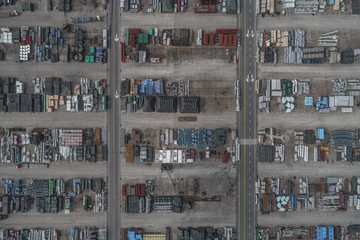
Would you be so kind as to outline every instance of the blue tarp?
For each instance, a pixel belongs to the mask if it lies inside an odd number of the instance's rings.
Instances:
[[[135,240],[135,231],[133,230],[129,230],[128,232],[128,236],[129,240]]]
[[[333,226],[329,226],[328,229],[328,240],[334,240],[334,227]]]
[[[324,128],[318,128],[316,131],[316,135],[317,139],[322,140],[324,140]]]
[[[327,228],[324,226],[317,226],[317,230],[316,232],[317,236],[317,240],[325,240],[327,237]]]
[[[141,84],[140,93],[147,95],[162,95],[164,94],[163,79],[154,80],[152,79],[144,79],[142,83]]]
[[[305,97],[305,106],[312,106],[313,104],[313,97]]]

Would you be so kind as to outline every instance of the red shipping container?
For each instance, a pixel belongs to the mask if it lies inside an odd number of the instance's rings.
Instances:
[[[136,45],[136,35],[132,34],[130,36],[130,43],[131,47],[135,47]]]
[[[126,192],[126,185],[123,185],[122,188],[122,196],[126,196],[127,195]]]
[[[140,33],[140,29],[129,29],[129,34],[136,34]]]
[[[197,13],[216,13],[217,11],[217,9],[215,8],[194,8],[194,12]]]
[[[236,34],[238,30],[236,29],[216,29],[216,33],[219,34]]]
[[[203,38],[203,45],[208,45],[209,43],[208,38],[209,40],[209,34],[208,33],[204,33]]]
[[[237,34],[233,34],[233,46],[236,46],[237,44]]]
[[[215,43],[214,39],[214,35],[215,37],[214,33],[212,33],[210,34],[209,45],[214,45],[214,41]]]
[[[225,45],[224,44],[223,40],[224,42],[224,35],[222,34],[218,34],[219,42],[218,44],[221,46]]]
[[[226,151],[223,152],[222,161],[223,163],[227,163],[228,161],[228,152]]]
[[[230,35],[225,34],[224,37],[224,46],[228,46],[229,36]]]
[[[124,64],[125,60],[125,43],[122,42],[121,45],[121,60]]]

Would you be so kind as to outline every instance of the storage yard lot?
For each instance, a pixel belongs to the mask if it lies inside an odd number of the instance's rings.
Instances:
[[[165,233],[165,227],[171,228],[171,239],[178,239],[176,227],[196,227],[201,226],[220,227],[219,222],[228,227],[234,227],[236,222],[234,211],[236,204],[236,168],[232,162],[232,155],[225,149],[235,147],[235,142],[229,130],[236,128],[235,100],[235,85],[237,64],[233,63],[236,53],[236,46],[201,46],[197,45],[198,28],[208,33],[215,33],[216,29],[234,29],[238,25],[235,16],[218,13],[213,15],[193,14],[194,1],[190,3],[185,13],[166,14],[157,12],[150,15],[146,11],[147,1],[139,14],[121,13],[121,31],[120,42],[131,45],[131,34],[127,41],[126,31],[133,32],[139,29],[140,34],[152,31],[153,35],[166,29],[170,32],[180,29],[189,29],[189,38],[178,43],[184,46],[172,46],[174,37],[168,47],[160,38],[149,35],[146,47],[148,55],[164,56],[159,64],[137,63],[127,60],[122,62],[121,79],[128,81],[128,90],[124,92],[124,83],[121,90],[122,108],[121,126],[129,136],[135,128],[141,131],[139,144],[135,144],[135,158],[131,160],[133,137],[125,141],[121,150],[123,160],[120,165],[121,173],[121,183],[130,185],[143,184],[148,180],[154,180],[153,208],[143,205],[142,213],[132,214],[125,211],[140,211],[132,207],[139,201],[147,202],[148,196],[122,192],[121,227],[130,228],[143,227],[145,230],[150,227],[164,228],[160,233]],[[213,134],[218,127],[228,130],[225,146],[210,146],[216,144],[200,143],[204,129],[208,138],[215,138]],[[180,210],[177,204],[163,206],[168,210],[159,210],[156,196],[168,196],[173,199],[181,199]],[[186,143],[181,146],[172,141],[183,141],[179,136],[188,130],[192,137],[200,133],[201,139]],[[189,80],[189,93],[180,92],[180,86],[175,92],[169,89],[169,84],[176,82],[179,86],[181,80]],[[157,153],[164,147],[172,150],[170,158],[164,155],[160,162]],[[140,145],[140,154],[144,146],[148,148],[146,162],[141,162],[143,155],[137,156],[137,145]],[[199,99],[191,105],[184,106],[182,101],[188,97],[193,97]],[[194,193],[194,179],[198,180],[198,190]],[[163,92],[159,90],[159,79],[162,79]],[[189,121],[182,121],[181,117],[195,118]],[[149,149],[153,149],[153,159],[149,158]],[[193,235],[197,239],[204,239],[199,236]],[[223,163],[225,154],[227,163]],[[221,183],[215,188],[216,182]],[[181,36],[186,36],[184,30]],[[214,132],[209,135],[209,129]],[[189,210],[189,200],[192,205]],[[127,105],[123,100],[127,98]],[[149,81],[150,85],[143,83]]]
[[[150,18],[153,26],[149,26],[149,16],[145,8],[139,14],[121,13],[121,32],[117,33],[121,43],[124,41],[124,29],[135,27],[147,32],[149,28],[170,29],[190,28],[189,46],[160,46],[151,39],[147,49],[151,53],[164,56],[162,63],[157,65],[130,63],[121,65],[121,78],[133,79],[158,78],[164,79],[164,96],[174,96],[177,100],[175,113],[159,113],[168,110],[166,104],[156,108],[157,112],[144,112],[141,107],[135,112],[131,112],[131,97],[128,95],[127,113],[121,116],[121,127],[128,130],[137,129],[144,131],[144,138],[140,141],[149,142],[154,148],[154,158],[145,163],[140,163],[135,149],[135,163],[126,163],[126,147],[122,147],[121,168],[121,183],[126,184],[143,183],[147,180],[154,180],[156,196],[178,196],[182,199],[182,213],[121,214],[121,227],[161,227],[163,233],[166,226],[171,228],[173,239],[178,235],[177,227],[219,227],[218,222],[230,227],[225,234],[235,236],[236,216],[234,212],[236,197],[236,169],[232,161],[235,161],[235,142],[236,134],[231,134],[230,129],[236,129],[235,99],[236,59],[237,30],[235,30],[235,39],[232,34],[229,46],[214,47],[196,45],[197,32],[199,28],[209,33],[215,33],[216,29],[237,29],[237,23],[235,16],[222,13],[212,15],[194,14],[195,2],[190,2],[184,15],[155,13]],[[62,83],[68,81],[72,83],[71,92],[75,91],[74,85],[80,84],[80,78],[90,78],[93,86],[99,80],[106,79],[107,64],[77,62],[81,52],[80,47],[72,47],[78,35],[74,35],[77,26],[83,31],[83,60],[88,61],[86,55],[94,56],[90,47],[101,45],[102,32],[107,26],[107,11],[101,9],[101,4],[95,9],[91,1],[73,3],[72,9],[67,15],[58,10],[58,1],[51,1],[55,4],[53,12],[47,12],[48,6],[44,3],[34,3],[34,12],[20,12],[20,16],[5,19],[2,24],[9,27],[11,31],[26,24],[38,35],[38,26],[45,27],[54,26],[62,31],[61,38],[64,44],[58,44],[59,62],[52,63],[48,60],[35,63],[31,56],[28,62],[15,63],[19,56],[19,44],[10,45],[0,44],[0,51],[5,53],[5,60],[0,65],[8,68],[3,78],[12,77],[25,84],[24,94],[35,94],[32,78],[59,77]],[[4,127],[19,127],[15,124],[30,128],[38,127],[59,128],[103,128],[108,128],[106,109],[101,109],[102,99],[98,111],[95,106],[90,112],[66,112],[67,104],[59,106],[51,113],[21,113],[2,114]],[[96,177],[105,176],[107,171],[106,162],[91,163],[65,160],[50,163],[44,170],[40,165],[32,165],[28,168],[17,169],[11,164],[2,168],[4,177],[15,178],[19,172],[25,177],[33,178],[40,174],[44,178],[55,178]],[[161,170],[162,162],[155,163],[155,152],[162,146],[157,146],[159,136],[157,131],[160,127],[163,135],[166,128],[188,129],[186,134],[196,131],[195,138],[191,136],[192,146],[184,146],[168,145],[187,154],[183,163],[169,165],[171,170]],[[93,226],[102,227],[107,225],[104,213],[82,213],[82,200],[72,199],[81,207],[67,216],[61,212],[55,215],[60,233],[69,233],[72,227]],[[27,213],[13,214],[3,222],[5,227],[11,227],[15,221],[19,227],[35,227],[36,223],[26,223],[27,217],[39,215],[33,210]],[[188,79],[190,82],[190,94],[185,95],[184,99],[178,94],[173,94],[167,88],[169,83]],[[102,18],[91,23],[73,23],[77,17],[97,17]],[[51,227],[46,215],[37,223],[43,227]],[[198,192],[194,193],[191,189],[193,178],[198,180]],[[1,8],[21,11],[19,2],[14,7],[6,6]],[[195,117],[195,121],[182,121],[179,117]],[[223,128],[227,134],[217,136],[217,128]],[[110,95],[110,90],[104,87],[102,96]],[[66,33],[65,23],[71,25],[71,33]],[[158,101],[166,101],[166,97],[154,95]],[[215,142],[223,139],[227,142],[215,147]],[[105,83],[110,85],[119,80],[108,79]],[[188,200],[194,201],[192,209],[188,209]],[[68,48],[71,53],[70,59],[66,56]],[[109,97],[111,102],[118,93]],[[53,16],[50,21],[44,21],[49,16]],[[185,162],[192,158],[195,163]],[[67,239],[72,239],[66,234],[62,234]],[[102,155],[102,149],[95,154]],[[203,140],[203,127],[206,132]],[[148,4],[144,3],[142,7],[146,8]],[[191,234],[196,234],[196,230],[192,230]],[[33,17],[38,12],[39,18]],[[20,220],[23,215],[24,225]],[[149,94],[138,94],[144,97]],[[75,220],[81,223],[74,225]],[[112,38],[117,37],[112,32]],[[165,141],[160,144],[165,147]],[[37,121],[42,118],[41,124]],[[221,228],[219,234],[225,229]],[[191,104],[196,100],[196,105]]]
[[[263,58],[259,52],[258,63],[265,59],[268,63],[259,63],[257,67],[258,73],[258,116],[258,166],[257,173],[261,183],[269,176],[269,196],[264,196],[265,188],[257,189],[258,211],[257,225],[263,226],[256,239],[278,238],[287,239],[358,239],[359,229],[347,229],[348,225],[360,223],[356,217],[358,210],[357,204],[358,190],[350,189],[349,184],[353,176],[358,176],[358,162],[345,160],[345,156],[355,156],[358,141],[351,147],[344,141],[347,132],[338,139],[335,131],[340,130],[358,131],[358,97],[352,92],[339,93],[333,84],[340,79],[358,79],[358,57],[338,54],[345,50],[351,49],[351,51],[360,47],[356,25],[359,20],[358,8],[346,1],[329,1],[322,6],[321,1],[311,3],[297,0],[278,5],[273,6],[257,18],[257,29],[276,29],[282,31],[274,32],[266,32],[263,43],[276,48],[277,55],[268,52]],[[327,53],[320,51],[323,57],[304,56],[315,47],[320,47],[323,42],[327,42],[325,46]],[[295,36],[288,37],[294,29],[304,29],[306,33],[302,42],[300,30],[294,44],[289,40]],[[330,177],[343,177],[344,183],[338,183],[334,191],[335,183],[323,184]],[[338,204],[341,210],[325,210],[326,201]],[[309,187],[304,191],[301,187],[300,178],[309,180]],[[265,203],[270,201],[270,205],[266,206],[273,210],[270,214],[262,214]],[[274,162],[269,163],[265,156],[272,155],[270,148],[274,150]],[[294,182],[292,195],[288,190],[287,180]],[[318,136],[317,129],[325,129],[325,138]],[[279,87],[268,84],[267,79],[279,82]],[[315,4],[315,8],[299,8],[302,3],[308,6]],[[350,149],[346,155],[341,153],[343,147]],[[315,209],[308,211],[304,209],[311,206],[314,202]],[[333,41],[335,49],[331,49],[329,38]],[[338,99],[350,101],[338,104]],[[277,44],[272,37],[277,34]],[[338,203],[328,198],[338,198]],[[303,10],[313,13],[299,13]],[[323,189],[315,187],[328,185]],[[282,225],[282,234],[278,231]],[[301,209],[297,208],[301,201]],[[302,204],[305,197],[306,205]],[[266,52],[265,47],[260,50]],[[303,89],[309,87],[308,92]],[[283,6],[286,13],[282,12]],[[321,12],[324,6],[325,12]],[[267,237],[265,233],[270,233]]]
[[[106,79],[107,64],[98,63],[87,63],[90,54],[95,61],[95,51],[89,47],[103,46],[103,29],[107,29],[107,12],[100,3],[95,3],[96,7],[90,2],[72,1],[71,6],[71,11],[65,14],[59,10],[61,0],[57,1],[52,1],[31,2],[34,11],[22,11],[21,1],[16,1],[14,5],[1,5],[0,10],[1,15],[17,10],[20,15],[7,18],[1,17],[1,28],[9,28],[13,38],[14,44],[0,43],[0,51],[5,55],[0,64],[0,68],[4,70],[1,74],[1,94],[11,95],[20,93],[24,95],[39,94],[46,99],[44,94],[55,96],[51,100],[46,98],[48,104],[41,105],[41,111],[48,110],[48,112],[39,113],[36,106],[29,108],[27,113],[22,112],[0,113],[3,128],[19,127],[26,128],[26,132],[31,132],[35,128],[76,128],[93,127],[107,128],[107,113],[100,107],[100,111],[74,113],[66,111],[66,95],[72,95],[75,91],[75,85],[80,83],[80,78],[91,78],[92,85],[96,84],[96,80]],[[34,198],[34,202],[28,212],[9,213],[8,218],[1,221],[2,228],[55,228],[60,231],[61,237],[55,239],[73,239],[69,231],[74,227],[93,226],[106,228],[106,212],[93,213],[93,209],[86,213],[83,208],[88,209],[89,202],[95,206],[95,192],[86,190],[87,200],[83,202],[83,195],[78,195],[71,197],[71,213],[66,215],[67,201],[65,196],[72,195],[72,193],[56,193],[57,197],[51,200],[51,208],[49,199]],[[36,179],[37,178],[46,179],[61,178],[65,179],[82,178],[101,178],[107,180],[107,162],[98,161],[94,163],[65,161],[53,162],[53,156],[49,164],[27,162],[26,150],[31,155],[35,152],[34,147],[36,145],[32,138],[31,143],[23,142],[19,145],[15,142],[5,140],[6,145],[15,146],[19,149],[25,148],[23,154],[11,153],[22,157],[14,159],[19,168],[15,168],[15,162],[2,163],[0,174],[4,179],[11,179],[15,182],[19,177]],[[67,52],[80,51],[80,48],[70,49],[76,44],[74,32],[77,25],[83,32],[83,62],[77,62],[73,59],[73,52],[68,60]],[[44,85],[44,89],[40,88],[38,93],[33,81],[35,77],[42,78],[58,77],[65,87],[69,82],[72,86],[66,90],[61,86],[61,94],[57,86]],[[21,82],[23,87],[21,92],[16,92],[12,85],[7,93],[5,82],[9,77]],[[19,54],[21,49],[16,41],[21,41],[30,45],[30,55],[27,62],[24,56]],[[93,17],[92,22],[75,24],[76,18]],[[55,205],[59,212],[42,214],[38,212],[44,209],[40,206],[45,206],[45,211],[55,211]],[[24,30],[26,40],[20,39],[20,27]],[[1,192],[3,197],[5,188],[2,179],[1,184]],[[107,95],[107,89],[95,89],[98,91]],[[53,10],[49,11],[48,2],[52,3]],[[15,202],[22,197],[12,196]],[[2,202],[2,211],[6,210],[4,201]],[[21,26],[29,26],[29,32]],[[99,155],[102,149],[95,149]],[[15,204],[8,209],[19,206]],[[106,239],[106,235],[101,238],[95,239]],[[2,29],[2,34],[8,31]],[[23,136],[18,131],[17,136]],[[39,209],[36,208],[39,199]],[[34,37],[30,36],[33,30]],[[16,194],[23,196],[21,192]],[[43,90],[52,92],[42,92]],[[6,42],[6,38],[2,39]]]
[[[72,1],[70,11],[68,0],[49,0],[30,3],[31,12],[20,1],[0,7],[1,21],[1,34],[0,57],[1,70],[0,95],[1,109],[10,111],[0,114],[3,128],[24,127],[26,132],[10,135],[4,130],[0,152],[2,161],[0,191],[12,197],[2,196],[1,207],[10,202],[9,208],[2,207],[2,212],[11,212],[0,224],[4,228],[55,228],[61,232],[61,239],[76,239],[85,226],[108,228],[108,234],[114,238],[121,226],[121,240],[133,239],[137,233],[141,239],[166,239],[166,235],[179,240],[213,238],[216,231],[220,239],[233,239],[241,231],[236,229],[244,219],[244,228],[254,220],[262,229],[259,239],[265,239],[268,230],[274,238],[277,226],[309,226],[294,230],[296,237],[285,231],[284,239],[294,239],[299,235],[304,239],[314,239],[315,233],[323,230],[339,236],[339,225],[358,224],[359,193],[355,183],[358,177],[359,141],[358,137],[359,99],[358,88],[335,92],[334,81],[358,79],[359,74],[360,50],[358,5],[336,0],[328,5],[312,1],[313,8],[300,7],[302,0],[290,0],[285,3],[271,0],[261,0],[252,4],[258,4],[254,39],[249,29],[239,29],[243,15],[237,15],[236,0],[161,1],[162,12],[156,1],[121,0],[117,2],[97,1]],[[236,211],[240,193],[237,181],[248,177],[238,173],[236,161],[240,160],[239,142],[247,144],[247,139],[237,139],[243,132],[237,132],[241,114],[236,109],[236,81],[241,75],[243,39],[256,42],[260,50],[257,55],[257,73],[249,73],[256,78],[258,115],[245,120],[257,125],[258,137],[257,177],[255,206],[259,217],[254,219],[246,213],[243,220]],[[339,42],[331,50],[315,49],[325,38]],[[32,78],[46,79],[50,77],[60,78],[61,84],[47,79],[42,87],[37,87]],[[24,209],[22,193],[35,196],[31,207]],[[35,128],[47,128],[45,140],[33,138]],[[65,136],[67,129],[86,129],[82,135]],[[111,165],[107,166],[107,144],[111,144]],[[102,185],[90,189],[95,178],[103,179]],[[20,87],[6,83],[9,78],[16,78]],[[106,239],[102,230],[97,232],[96,240]],[[246,51],[248,61],[255,61],[255,55]],[[29,95],[34,104],[25,104]],[[289,190],[288,180],[294,182],[293,188]],[[317,224],[331,226],[314,229]],[[213,14],[198,14],[194,12],[213,12]],[[245,80],[241,78],[241,95]],[[110,200],[107,214],[107,193]],[[94,178],[91,182],[79,178]],[[104,133],[100,139],[98,128]],[[115,73],[118,79],[109,79]],[[19,173],[24,180],[20,185]],[[114,60],[108,67],[108,59]],[[42,180],[31,182],[29,178]]]

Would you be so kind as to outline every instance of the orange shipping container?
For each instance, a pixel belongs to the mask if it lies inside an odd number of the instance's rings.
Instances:
[[[101,144],[101,129],[100,128],[96,128],[96,140],[95,141],[97,146],[100,146]]]
[[[130,163],[134,162],[134,147],[133,145],[129,145],[127,146],[126,147],[126,162]]]

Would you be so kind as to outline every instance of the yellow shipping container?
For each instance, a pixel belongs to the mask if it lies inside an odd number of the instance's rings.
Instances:
[[[143,234],[143,240],[166,240],[166,234]]]

